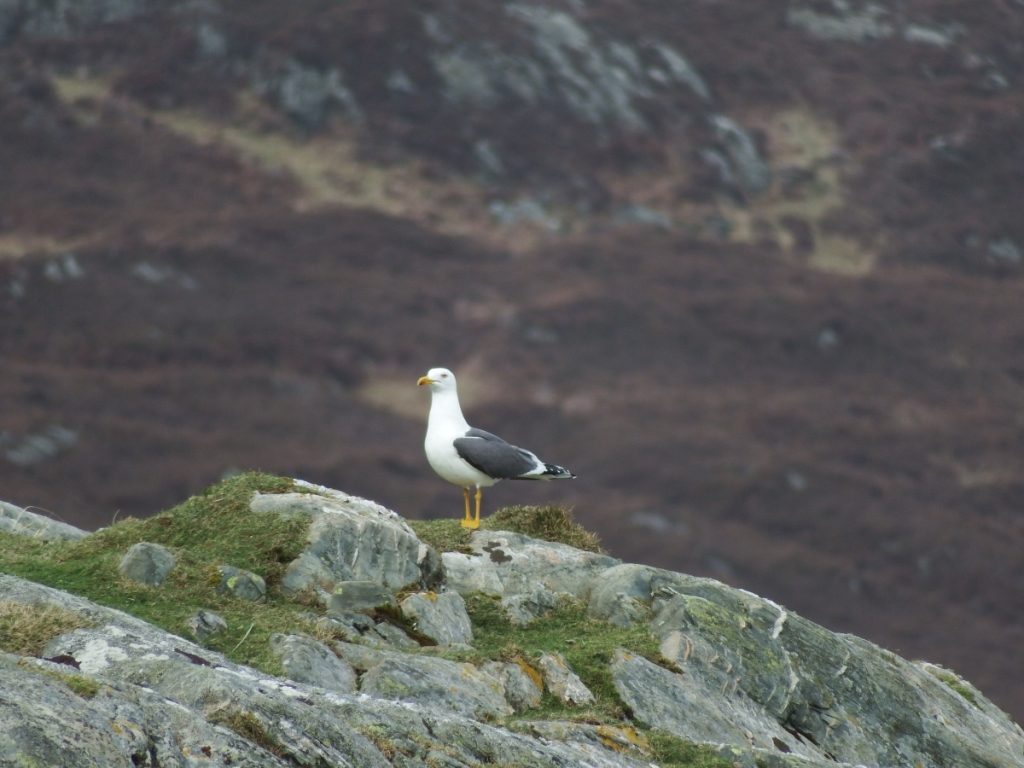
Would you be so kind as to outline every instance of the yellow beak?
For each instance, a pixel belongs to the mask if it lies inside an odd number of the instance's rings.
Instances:
[[[428,385],[434,383],[434,380],[426,376],[422,376],[417,380],[417,385],[420,386]]]

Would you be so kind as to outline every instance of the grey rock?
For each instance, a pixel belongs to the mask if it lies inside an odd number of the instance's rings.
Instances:
[[[790,7],[786,13],[786,19],[789,24],[800,29],[812,37],[820,40],[839,41],[861,43],[889,38],[895,34],[896,28],[891,19],[889,10],[879,3],[851,3],[843,1],[831,3],[831,10],[821,10],[815,7]]]
[[[20,436],[0,431],[0,451],[5,459],[16,466],[25,467],[34,465],[53,458],[76,444],[78,440],[78,431],[58,425],[51,425],[35,432]]]
[[[446,552],[442,555],[449,587],[464,595],[479,592],[493,596],[534,593],[539,586],[554,592],[565,592],[577,597],[586,597],[595,578],[608,568],[622,562],[609,556],[579,550],[563,544],[539,540],[519,533],[499,531],[475,531],[470,540],[470,553]]]
[[[903,30],[903,37],[907,42],[934,46],[941,48],[948,48],[954,44],[959,37],[963,36],[966,32],[965,28],[957,24],[946,25],[941,27],[922,24],[907,24]]]
[[[420,646],[418,642],[409,637],[407,633],[399,627],[387,622],[382,621],[375,624],[373,628],[374,634],[383,641],[386,645],[402,649],[418,649]]]
[[[303,635],[286,635],[278,633],[271,636],[269,641],[271,649],[280,660],[284,674],[289,680],[319,686],[328,690],[349,694],[357,689],[356,673],[351,665],[341,659],[323,644]]]
[[[336,113],[353,120],[362,119],[363,113],[352,91],[345,85],[343,73],[337,67],[321,68],[304,64],[294,59],[290,59],[283,62],[261,62],[255,67],[252,82],[256,91],[266,96],[299,125],[307,129],[316,129],[322,126],[329,116]]]
[[[190,631],[197,641],[203,642],[212,636],[227,629],[227,624],[224,618],[212,611],[204,609],[200,609],[187,620],[187,625]]]
[[[630,753],[637,759],[650,765],[649,758],[649,744],[645,736],[632,726],[603,724],[597,725],[569,721],[551,720],[538,720],[534,721],[522,721],[516,725],[521,731],[546,740],[560,742],[573,742],[582,748],[590,750],[594,755],[607,754],[608,748],[620,753]]]
[[[711,126],[729,159],[734,177],[743,191],[752,194],[760,193],[771,185],[772,175],[770,167],[761,156],[753,140],[735,120],[723,115],[715,115],[710,118]]]
[[[20,536],[45,540],[77,540],[87,536],[88,532],[68,524],[30,511],[6,502],[0,501],[0,531]]]
[[[357,612],[333,613],[318,620],[334,632],[339,632],[348,641],[362,644],[377,648],[384,648],[388,647],[412,650],[421,648],[419,643],[411,638],[400,628],[386,621],[376,621],[365,614]]]
[[[0,672],[0,755],[24,753],[22,763],[96,768],[153,764],[149,747],[154,745],[161,765],[193,766],[204,745],[211,747],[213,758],[199,760],[204,765],[266,766],[311,765],[385,768],[390,765],[425,766],[428,754],[443,755],[450,765],[466,767],[499,762],[543,768],[590,765],[596,768],[639,768],[642,764],[611,753],[596,756],[573,744],[549,743],[459,715],[443,702],[450,695],[440,680],[461,687],[462,671],[468,673],[471,689],[481,691],[480,712],[507,712],[497,681],[473,668],[434,658],[405,657],[409,666],[449,664],[457,671],[440,677],[432,699],[389,701],[364,695],[352,696],[266,675],[118,611],[51,589],[0,573],[0,600],[36,605],[53,605],[96,624],[52,639],[45,654],[68,653],[80,663],[81,671],[60,667],[101,682],[101,693],[91,700],[75,701],[59,682],[44,680],[60,697],[48,704],[25,694],[28,671],[19,664],[13,679]],[[241,716],[262,736],[259,745],[242,738],[221,725]],[[124,692],[129,704],[142,701],[143,713],[119,700],[107,703],[108,688]],[[118,735],[109,723],[118,722],[128,733]],[[395,757],[385,759],[377,743]],[[275,755],[260,745],[274,743]]]
[[[634,564],[620,564],[605,571],[595,584],[589,596],[588,616],[620,626],[629,626],[635,623],[648,620],[651,615],[650,606],[655,594],[664,590],[668,594],[673,594],[680,575],[654,567]]]
[[[516,626],[525,627],[532,623],[539,618],[550,613],[556,609],[563,600],[573,598],[567,593],[556,593],[542,587],[539,587],[531,592],[504,596],[501,600],[501,607],[509,621]]]
[[[356,612],[371,611],[382,606],[393,606],[397,603],[394,593],[390,590],[374,582],[373,581],[340,581],[335,583],[327,608],[329,616],[338,616]]]
[[[504,108],[566,110],[576,120],[597,128],[602,137],[611,131],[644,132],[651,128],[647,115],[649,110],[672,111],[681,92],[689,91],[705,102],[710,96],[707,85],[684,55],[663,41],[614,35],[588,22],[584,15],[553,7],[516,2],[503,6],[512,23],[503,25],[504,34],[499,38],[460,41],[458,47],[448,44],[450,36],[437,15],[424,15],[424,27],[428,35],[439,43],[431,58],[435,74],[441,83],[443,98],[453,106],[486,110]]]
[[[201,21],[196,28],[196,44],[201,57],[215,59],[224,57],[228,51],[227,39],[222,31],[208,21]]]
[[[0,653],[0,764],[14,766],[59,766],[63,768],[105,768],[116,766],[182,766],[197,765],[195,756],[204,755],[203,765],[251,768],[282,768],[291,764],[227,729],[209,722],[201,709],[189,709],[146,688],[106,679],[92,698],[75,694],[67,683],[75,678],[92,679],[68,666]]]
[[[1014,241],[1009,238],[1004,237],[989,243],[987,251],[989,256],[995,261],[1004,264],[1014,266],[1019,266],[1024,260],[1024,252]]]
[[[667,231],[672,230],[674,226],[671,216],[662,211],[638,204],[628,204],[617,210],[615,216],[616,220],[625,224],[638,224],[650,226]]]
[[[594,702],[594,695],[571,669],[565,659],[560,653],[543,653],[538,660],[538,665],[548,691],[562,702],[570,706],[585,706]]]
[[[122,558],[119,564],[118,569],[121,575],[128,579],[152,586],[160,586],[166,579],[176,564],[176,558],[165,546],[148,542],[140,542],[133,545]]]
[[[335,647],[341,656],[363,673],[360,680],[360,692],[378,698],[435,706],[470,717],[494,717],[511,715],[513,710],[504,697],[504,686],[500,681],[469,664],[423,655],[412,656],[404,653],[382,651],[336,642]]]
[[[472,626],[462,596],[456,592],[422,592],[411,594],[401,601],[400,606],[403,616],[414,624],[415,630],[440,645],[471,644],[473,639]]]
[[[789,732],[803,734],[801,752],[825,760],[831,755],[841,763],[906,766],[919,765],[975,766],[996,765],[1024,753],[1024,732],[982,697],[971,704],[951,685],[945,684],[925,669],[852,636],[837,635],[766,600],[708,579],[677,576],[671,586],[662,580],[660,596],[655,596],[652,627],[661,641],[661,654],[679,667],[686,685],[709,694],[721,692],[713,706],[732,722],[749,722],[753,705]]]
[[[729,688],[714,690],[705,679],[673,672],[632,653],[620,650],[615,653],[611,667],[612,678],[617,692],[634,717],[647,725],[695,742],[731,744],[744,747],[778,748],[790,753],[817,759],[824,756],[807,748],[753,702]]]
[[[266,595],[266,584],[263,578],[255,573],[228,565],[221,565],[217,567],[221,578],[216,590],[223,594],[229,594],[240,599],[256,602],[264,600]]]
[[[20,37],[30,38],[69,37],[100,25],[130,18],[146,11],[155,6],[153,0],[5,0],[0,6],[0,42]]]
[[[69,282],[81,279],[84,275],[84,270],[74,253],[67,252],[46,262],[42,272],[44,278],[55,283]]]
[[[281,586],[286,594],[296,594],[309,590],[317,591],[326,602],[337,581],[371,581],[392,589],[418,585],[430,588],[439,582],[441,571],[435,552],[421,542],[409,526],[395,513],[373,502],[319,486],[295,481],[310,491],[306,493],[256,494],[251,504],[253,511],[310,517],[311,522],[306,547],[301,555],[287,567]]]
[[[481,671],[492,676],[501,683],[505,698],[517,713],[537,708],[541,705],[543,691],[539,674],[534,669],[530,675],[523,667],[516,663],[500,662],[495,661],[486,663],[481,666]]]
[[[556,232],[561,229],[562,223],[557,217],[548,213],[542,203],[535,199],[527,197],[510,202],[498,200],[492,201],[489,206],[489,210],[492,216],[496,221],[505,226],[517,226],[525,222],[526,223],[538,225],[551,232]]]

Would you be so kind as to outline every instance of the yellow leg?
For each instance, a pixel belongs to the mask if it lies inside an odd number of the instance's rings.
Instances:
[[[461,522],[462,527],[472,527],[472,522],[470,506],[470,494],[469,489],[464,487],[463,489],[464,501],[464,517]]]
[[[481,492],[478,487],[476,497],[476,515],[474,519],[470,512],[470,493],[468,488],[464,488],[465,510],[465,517],[461,522],[462,527],[475,530],[479,527],[479,523]]]

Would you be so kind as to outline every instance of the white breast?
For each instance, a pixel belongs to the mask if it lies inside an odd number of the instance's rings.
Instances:
[[[427,460],[436,473],[448,482],[464,487],[487,487],[498,482],[476,469],[458,455],[452,441],[462,433],[445,433],[433,430],[428,430],[424,446]]]

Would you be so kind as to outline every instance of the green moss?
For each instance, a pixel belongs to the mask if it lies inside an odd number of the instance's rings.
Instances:
[[[950,688],[975,707],[980,708],[980,705],[974,691],[961,679],[952,672],[944,671],[937,671],[933,673],[936,678]]]
[[[71,690],[82,698],[91,699],[97,694],[100,688],[100,684],[94,679],[79,675],[63,675],[62,677],[64,682]]]
[[[19,666],[30,671],[61,682],[77,695],[86,699],[92,699],[100,690],[100,683],[94,679],[81,674],[65,673],[53,668],[39,665],[26,659],[18,661]]]
[[[596,534],[590,532],[573,520],[571,511],[563,507],[551,506],[515,506],[501,509],[492,515],[481,519],[480,530],[506,530],[521,533],[535,538],[561,543],[592,552],[603,552]],[[413,520],[408,522],[421,539],[440,551],[468,551],[471,531],[461,526],[457,518],[434,520]]]
[[[277,587],[286,564],[296,557],[304,545],[309,523],[308,518],[251,512],[249,505],[253,492],[284,492],[292,489],[292,480],[259,473],[245,473],[221,482],[172,509],[145,520],[126,519],[76,542],[42,542],[0,534],[0,570],[85,597],[103,605],[120,609],[174,633],[188,635],[187,621],[198,608],[209,608],[224,616],[229,628],[213,636],[207,644],[240,663],[249,664],[272,674],[280,674],[279,662],[270,651],[267,640],[275,632],[314,631],[308,617],[309,607],[282,599]],[[156,588],[121,579],[116,568],[126,549],[140,541],[158,542],[172,549],[178,562],[164,586]],[[261,574],[268,582],[268,600],[259,604],[217,594],[217,564],[229,564]]]

